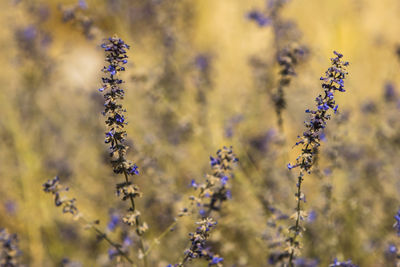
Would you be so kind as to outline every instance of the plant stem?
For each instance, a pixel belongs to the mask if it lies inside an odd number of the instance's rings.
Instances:
[[[298,187],[297,194],[297,206],[296,211],[297,213],[295,227],[295,233],[293,237],[293,238],[290,239],[290,243],[292,248],[289,259],[289,267],[293,267],[293,260],[295,248],[294,250],[293,246],[295,246],[296,240],[299,234],[300,221],[301,205],[301,185],[303,180],[302,173],[300,173],[300,174],[298,177],[298,184],[297,189]]]
[[[139,228],[140,223],[139,214],[135,219],[136,232],[139,238],[139,245],[141,250],[143,254],[143,258],[144,266],[147,267],[147,261],[145,252],[144,247],[143,239],[142,238],[142,234]],[[131,212],[135,212],[135,206],[134,197],[131,195],[129,195],[130,200],[131,204],[131,209],[130,207]],[[123,171],[126,183],[127,184],[129,184],[129,180],[127,172],[125,168],[124,169]],[[118,147],[118,140],[117,140],[114,135],[114,139],[116,147]],[[122,157],[123,156],[121,151],[119,149],[118,151],[120,157]]]
[[[113,242],[107,235],[94,225],[93,224],[88,222],[85,218],[81,217],[80,217],[84,222],[86,224],[90,226],[90,228],[94,230],[101,238],[105,240],[118,251],[120,255],[126,259],[129,263],[134,264],[133,260],[129,258],[129,257],[125,252],[120,249],[120,245],[116,243]]]
[[[161,239],[165,237],[178,222],[177,218],[173,223],[172,223],[156,238],[153,241],[150,245],[149,247],[144,254],[144,256],[147,256],[152,249],[157,245],[158,245]]]

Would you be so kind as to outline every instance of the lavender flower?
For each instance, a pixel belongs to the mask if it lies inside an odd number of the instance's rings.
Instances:
[[[307,50],[304,45],[299,45],[298,42],[300,38],[300,32],[292,21],[283,18],[280,14],[281,10],[288,1],[286,0],[270,0],[265,11],[252,10],[246,15],[249,19],[254,21],[261,27],[271,25],[274,35],[274,41],[277,53],[277,62],[281,68],[276,89],[271,95],[272,100],[274,104],[276,113],[278,118],[278,125],[282,130],[283,124],[282,112],[286,107],[286,102],[284,89],[289,86],[293,76],[296,75],[295,68],[300,62],[304,60]]]
[[[295,68],[302,58],[306,52],[304,47],[301,47],[295,44],[291,44],[278,51],[278,64],[280,65],[281,69],[279,73],[280,75],[278,83],[278,87],[276,92],[273,96],[273,101],[275,106],[275,110],[278,117],[278,126],[282,128],[283,121],[282,116],[282,112],[286,107],[286,101],[284,92],[284,88],[289,86],[291,82],[292,77],[296,75]]]
[[[247,14],[247,18],[257,23],[259,27],[263,27],[269,25],[271,21],[266,15],[261,12],[257,10],[252,10]]]
[[[317,267],[318,265],[318,261],[315,259],[298,258],[295,261],[295,266],[298,267]]]
[[[195,224],[199,225],[194,233],[189,233],[191,244],[190,248],[185,251],[185,256],[182,262],[181,262],[176,266],[183,266],[186,262],[194,259],[198,259],[203,258],[209,262],[209,266],[222,266],[223,259],[217,255],[212,253],[209,248],[206,247],[206,242],[209,238],[211,230],[215,227],[217,223],[211,218],[205,218]]]
[[[223,147],[224,148],[217,151],[217,157],[210,156],[210,164],[213,171],[212,175],[208,175],[205,184],[199,184],[194,180],[192,180],[191,184],[194,189],[199,189],[199,193],[198,197],[192,196],[190,198],[192,205],[199,208],[200,215],[204,218],[209,216],[212,211],[220,211],[223,202],[231,198],[231,193],[228,187],[228,182],[231,177],[232,179],[232,164],[238,161],[231,148]]]
[[[118,215],[114,214],[113,213],[110,217],[110,220],[107,226],[107,229],[110,231],[114,231],[118,225],[120,220]]]
[[[125,182],[116,184],[117,193],[123,201],[130,200],[131,205],[126,215],[124,216],[122,221],[128,225],[135,226],[136,232],[140,239],[140,252],[144,254],[144,248],[143,241],[141,237],[148,228],[147,224],[140,221],[140,212],[136,209],[134,199],[142,195],[138,186],[129,181],[129,177],[139,174],[138,166],[126,159],[126,154],[128,147],[125,143],[127,134],[124,128],[127,123],[124,114],[126,112],[120,100],[123,100],[125,92],[120,86],[123,82],[118,76],[121,72],[125,71],[125,66],[128,57],[126,54],[130,46],[118,37],[114,36],[100,46],[106,51],[106,61],[109,65],[103,67],[103,71],[107,76],[102,78],[103,86],[99,91],[104,92],[105,108],[103,115],[107,118],[105,122],[107,127],[105,135],[105,143],[110,145],[110,154],[112,166],[115,174],[124,174]],[[146,266],[146,259],[144,259]]]
[[[397,235],[400,236],[400,208],[397,213],[394,217],[396,221],[394,225],[394,227],[395,227],[397,231]]]
[[[72,21],[73,23],[74,24],[79,25],[87,39],[93,39],[94,35],[93,31],[94,27],[93,19],[86,15],[84,11],[88,10],[88,5],[86,1],[84,0],[78,0],[77,2],[71,5],[66,6],[64,5],[60,5],[59,8],[62,13],[62,18],[64,23]]]
[[[387,102],[396,102],[398,98],[398,93],[397,95],[396,89],[393,83],[391,82],[387,82],[384,87],[384,100]]]
[[[293,267],[293,256],[298,253],[300,244],[297,238],[301,233],[302,228],[299,221],[303,221],[307,215],[301,208],[301,201],[305,201],[305,197],[301,190],[301,186],[304,178],[305,173],[310,173],[311,170],[314,164],[315,157],[318,153],[320,144],[320,137],[331,115],[327,113],[331,109],[335,114],[338,108],[334,99],[334,94],[336,91],[345,92],[344,85],[344,80],[347,75],[346,68],[349,63],[341,60],[343,55],[337,52],[333,52],[337,57],[331,58],[332,66],[326,71],[325,76],[320,78],[325,93],[320,95],[316,98],[316,110],[311,110],[307,109],[306,113],[312,114],[310,120],[305,122],[306,130],[295,145],[302,145],[302,154],[296,159],[296,163],[293,165],[289,163],[287,166],[289,170],[299,167],[300,169],[297,185],[297,193],[295,194],[297,202],[296,212],[291,216],[295,221],[295,225],[289,228],[291,235],[288,240],[290,254],[289,265]]]
[[[21,253],[18,246],[18,239],[16,234],[11,234],[5,229],[0,229],[0,266],[14,267],[19,266],[19,257]]]

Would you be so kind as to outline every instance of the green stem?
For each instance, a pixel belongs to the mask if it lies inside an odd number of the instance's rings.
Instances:
[[[121,256],[126,259],[129,263],[134,264],[134,262],[128,256],[125,252],[120,249],[120,245],[116,243],[115,243],[103,232],[98,228],[91,223],[88,222],[85,218],[81,217],[80,217],[84,222],[86,224],[90,226],[90,228],[94,230],[101,238],[105,240],[118,251]]]
[[[147,256],[152,249],[159,244],[160,240],[165,237],[178,222],[177,218],[173,223],[172,223],[156,238],[153,241],[150,245],[149,247],[144,254],[144,256]]]

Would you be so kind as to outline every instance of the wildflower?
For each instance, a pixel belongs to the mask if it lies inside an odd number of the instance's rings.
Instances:
[[[396,254],[397,252],[397,247],[393,244],[389,244],[388,248],[388,252],[391,254]]]
[[[394,217],[396,221],[394,225],[395,229],[396,228],[398,236],[400,236],[400,208],[397,213]]]
[[[285,88],[291,84],[292,77],[296,75],[295,67],[306,58],[307,50],[304,45],[299,45],[300,33],[293,22],[282,17],[280,13],[285,4],[289,1],[285,0],[270,0],[265,11],[252,10],[247,15],[248,19],[256,22],[261,27],[268,25],[271,25],[274,34],[274,38],[277,54],[276,59],[280,67],[279,76],[277,83],[276,88],[271,95],[272,100],[275,107],[275,111],[278,119],[278,124],[279,128],[283,129],[283,122],[282,113],[287,104],[285,96]]]
[[[396,102],[396,101],[398,97],[394,84],[390,82],[387,82],[384,87],[384,100],[387,102]]]
[[[136,209],[134,199],[141,196],[142,194],[138,186],[129,181],[129,176],[139,175],[139,170],[137,165],[129,161],[125,158],[128,147],[125,143],[126,133],[124,128],[127,123],[124,114],[126,111],[120,101],[124,98],[125,91],[119,86],[124,82],[118,78],[120,72],[125,71],[124,65],[128,62],[126,53],[130,46],[125,43],[122,39],[114,36],[109,38],[106,42],[101,45],[106,54],[106,61],[109,65],[103,67],[103,72],[108,76],[102,78],[103,85],[102,90],[105,101],[103,115],[107,117],[106,124],[108,128],[105,134],[105,143],[110,144],[110,150],[111,162],[113,167],[114,173],[120,174],[124,174],[125,182],[116,185],[117,195],[121,197],[123,201],[130,199],[130,207],[127,214],[123,217],[122,221],[129,226],[135,226],[138,235],[140,240],[139,244],[142,253],[144,254],[144,246],[141,237],[148,228],[147,224],[140,221],[140,212]]]
[[[209,262],[209,266],[217,265],[215,266],[222,266],[223,258],[210,252],[210,248],[206,248],[206,241],[209,239],[210,233],[215,226],[218,223],[211,218],[203,218],[202,220],[196,223],[198,226],[195,232],[189,234],[190,239],[191,243],[190,247],[184,252],[185,256],[182,262],[177,265],[182,267],[187,261],[191,261],[194,259],[198,259],[203,258]]]
[[[307,215],[301,208],[301,201],[305,199],[305,195],[302,193],[301,188],[305,173],[310,173],[314,163],[315,157],[318,153],[321,139],[321,134],[325,128],[327,123],[331,116],[328,112],[331,108],[336,114],[338,107],[333,96],[336,91],[345,92],[343,79],[347,76],[346,68],[349,63],[342,61],[343,55],[335,51],[334,53],[336,57],[331,58],[332,65],[326,72],[324,77],[321,77],[323,91],[325,92],[316,98],[316,110],[305,110],[311,116],[310,120],[305,122],[306,130],[295,145],[302,145],[301,155],[296,160],[296,164],[293,165],[289,164],[287,165],[289,169],[300,168],[297,185],[297,192],[295,195],[297,202],[296,212],[292,216],[295,221],[295,225],[290,228],[291,236],[288,238],[290,255],[289,261],[289,265],[293,267],[293,257],[298,251],[300,245],[297,238],[301,233],[300,221],[304,219]]]
[[[191,186],[195,189],[199,189],[199,193],[198,197],[191,196],[192,205],[199,207],[199,214],[204,218],[209,216],[212,211],[219,211],[223,202],[232,197],[231,192],[228,188],[228,181],[231,176],[232,164],[238,161],[231,148],[223,147],[224,148],[217,151],[217,157],[210,156],[210,164],[213,171],[212,175],[208,175],[205,184],[198,184],[192,179]]]
[[[252,10],[247,14],[247,18],[254,21],[259,25],[257,26],[263,27],[269,25],[271,21],[268,17],[261,12],[256,10]]]
[[[88,6],[85,0],[79,0],[78,4],[80,8],[85,9],[89,8],[88,7]]]
[[[344,62],[340,59],[344,56],[334,51],[336,57],[331,59],[333,67],[330,67],[326,72],[323,82],[322,87],[324,90],[324,94],[320,95],[316,98],[317,106],[317,111],[307,109],[306,112],[311,114],[311,120],[304,123],[307,129],[299,139],[301,139],[295,145],[303,144],[302,154],[297,160],[297,164],[288,166],[299,167],[304,171],[308,173],[312,167],[313,157],[316,152],[312,149],[317,149],[320,145],[320,133],[325,127],[327,122],[330,118],[330,115],[326,113],[331,109],[335,112],[338,110],[338,105],[335,105],[335,101],[332,96],[335,91],[345,91],[343,87],[343,80],[347,74],[345,66],[348,66],[348,62]],[[341,84],[339,88],[336,84]]]
[[[192,179],[191,183],[191,187],[195,188],[199,187],[198,186],[194,179]]]
[[[287,167],[289,170],[290,170],[298,166],[294,165],[293,165],[289,163],[288,162]]]
[[[311,223],[315,221],[317,217],[317,215],[316,211],[311,211],[308,215],[308,222],[309,222]]]
[[[280,73],[277,90],[272,99],[274,103],[276,113],[278,117],[278,126],[282,127],[283,122],[282,117],[282,112],[286,107],[286,101],[284,92],[284,88],[289,86],[291,82],[292,77],[296,75],[295,68],[298,64],[305,53],[305,48],[302,47],[294,43],[292,43],[282,48],[278,52],[277,61],[281,68]]]
[[[119,223],[119,216],[115,215],[117,214],[112,214],[109,222],[107,226],[107,229],[110,231],[114,231],[117,226]]]
[[[205,72],[209,67],[210,63],[210,59],[207,55],[201,54],[195,58],[195,66],[201,70],[201,71]]]
[[[318,265],[318,261],[314,259],[298,258],[297,258],[295,262],[295,266],[298,267],[317,267]]]

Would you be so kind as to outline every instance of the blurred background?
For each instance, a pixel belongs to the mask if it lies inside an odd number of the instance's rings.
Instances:
[[[300,152],[293,145],[304,130],[305,109],[314,107],[314,100],[322,91],[319,79],[330,65],[333,50],[341,52],[350,63],[345,93],[336,96],[340,112],[328,123],[317,166],[305,180],[306,210],[312,214],[306,222],[301,257],[317,261],[319,266],[328,266],[336,256],[341,260],[351,259],[360,266],[393,266],[393,257],[387,252],[389,245],[399,241],[392,226],[400,200],[399,166],[400,160],[400,105],[397,87],[400,83],[398,47],[400,32],[400,2],[395,0],[295,0],[250,0],[246,1],[218,0],[105,0],[101,1],[23,0],[0,0],[0,69],[1,88],[0,93],[0,227],[18,235],[21,262],[27,266],[116,266],[116,260],[109,258],[107,243],[55,207],[51,196],[42,192],[42,184],[57,175],[69,189],[68,195],[76,198],[80,211],[90,220],[100,219],[99,227],[116,240],[121,240],[128,230],[120,222],[117,229],[109,229],[109,220],[127,207],[115,195],[114,185],[122,178],[112,173],[104,140],[103,96],[100,92],[104,53],[100,46],[104,39],[116,34],[131,46],[126,72],[121,75],[126,91],[124,102],[128,124],[129,157],[138,164],[141,174],[135,178],[144,194],[136,203],[149,227],[145,240],[146,247],[169,226],[194,190],[189,187],[192,179],[201,180],[210,172],[209,157],[223,146],[232,146],[239,159],[231,182],[232,198],[217,217],[218,225],[210,240],[214,250],[224,257],[224,266],[272,266],[269,259],[275,248],[271,244],[291,222],[276,217],[276,209],[291,216],[295,206],[296,176],[287,170],[287,163],[294,162]],[[187,245],[187,234],[194,229],[194,218],[186,217],[148,255],[149,266],[165,266],[169,263],[176,263]],[[282,127],[278,126],[273,97],[282,77],[279,53],[290,46],[302,46],[302,52],[289,85],[284,87],[286,107],[282,112]],[[207,262],[195,261],[188,266],[207,266]]]

